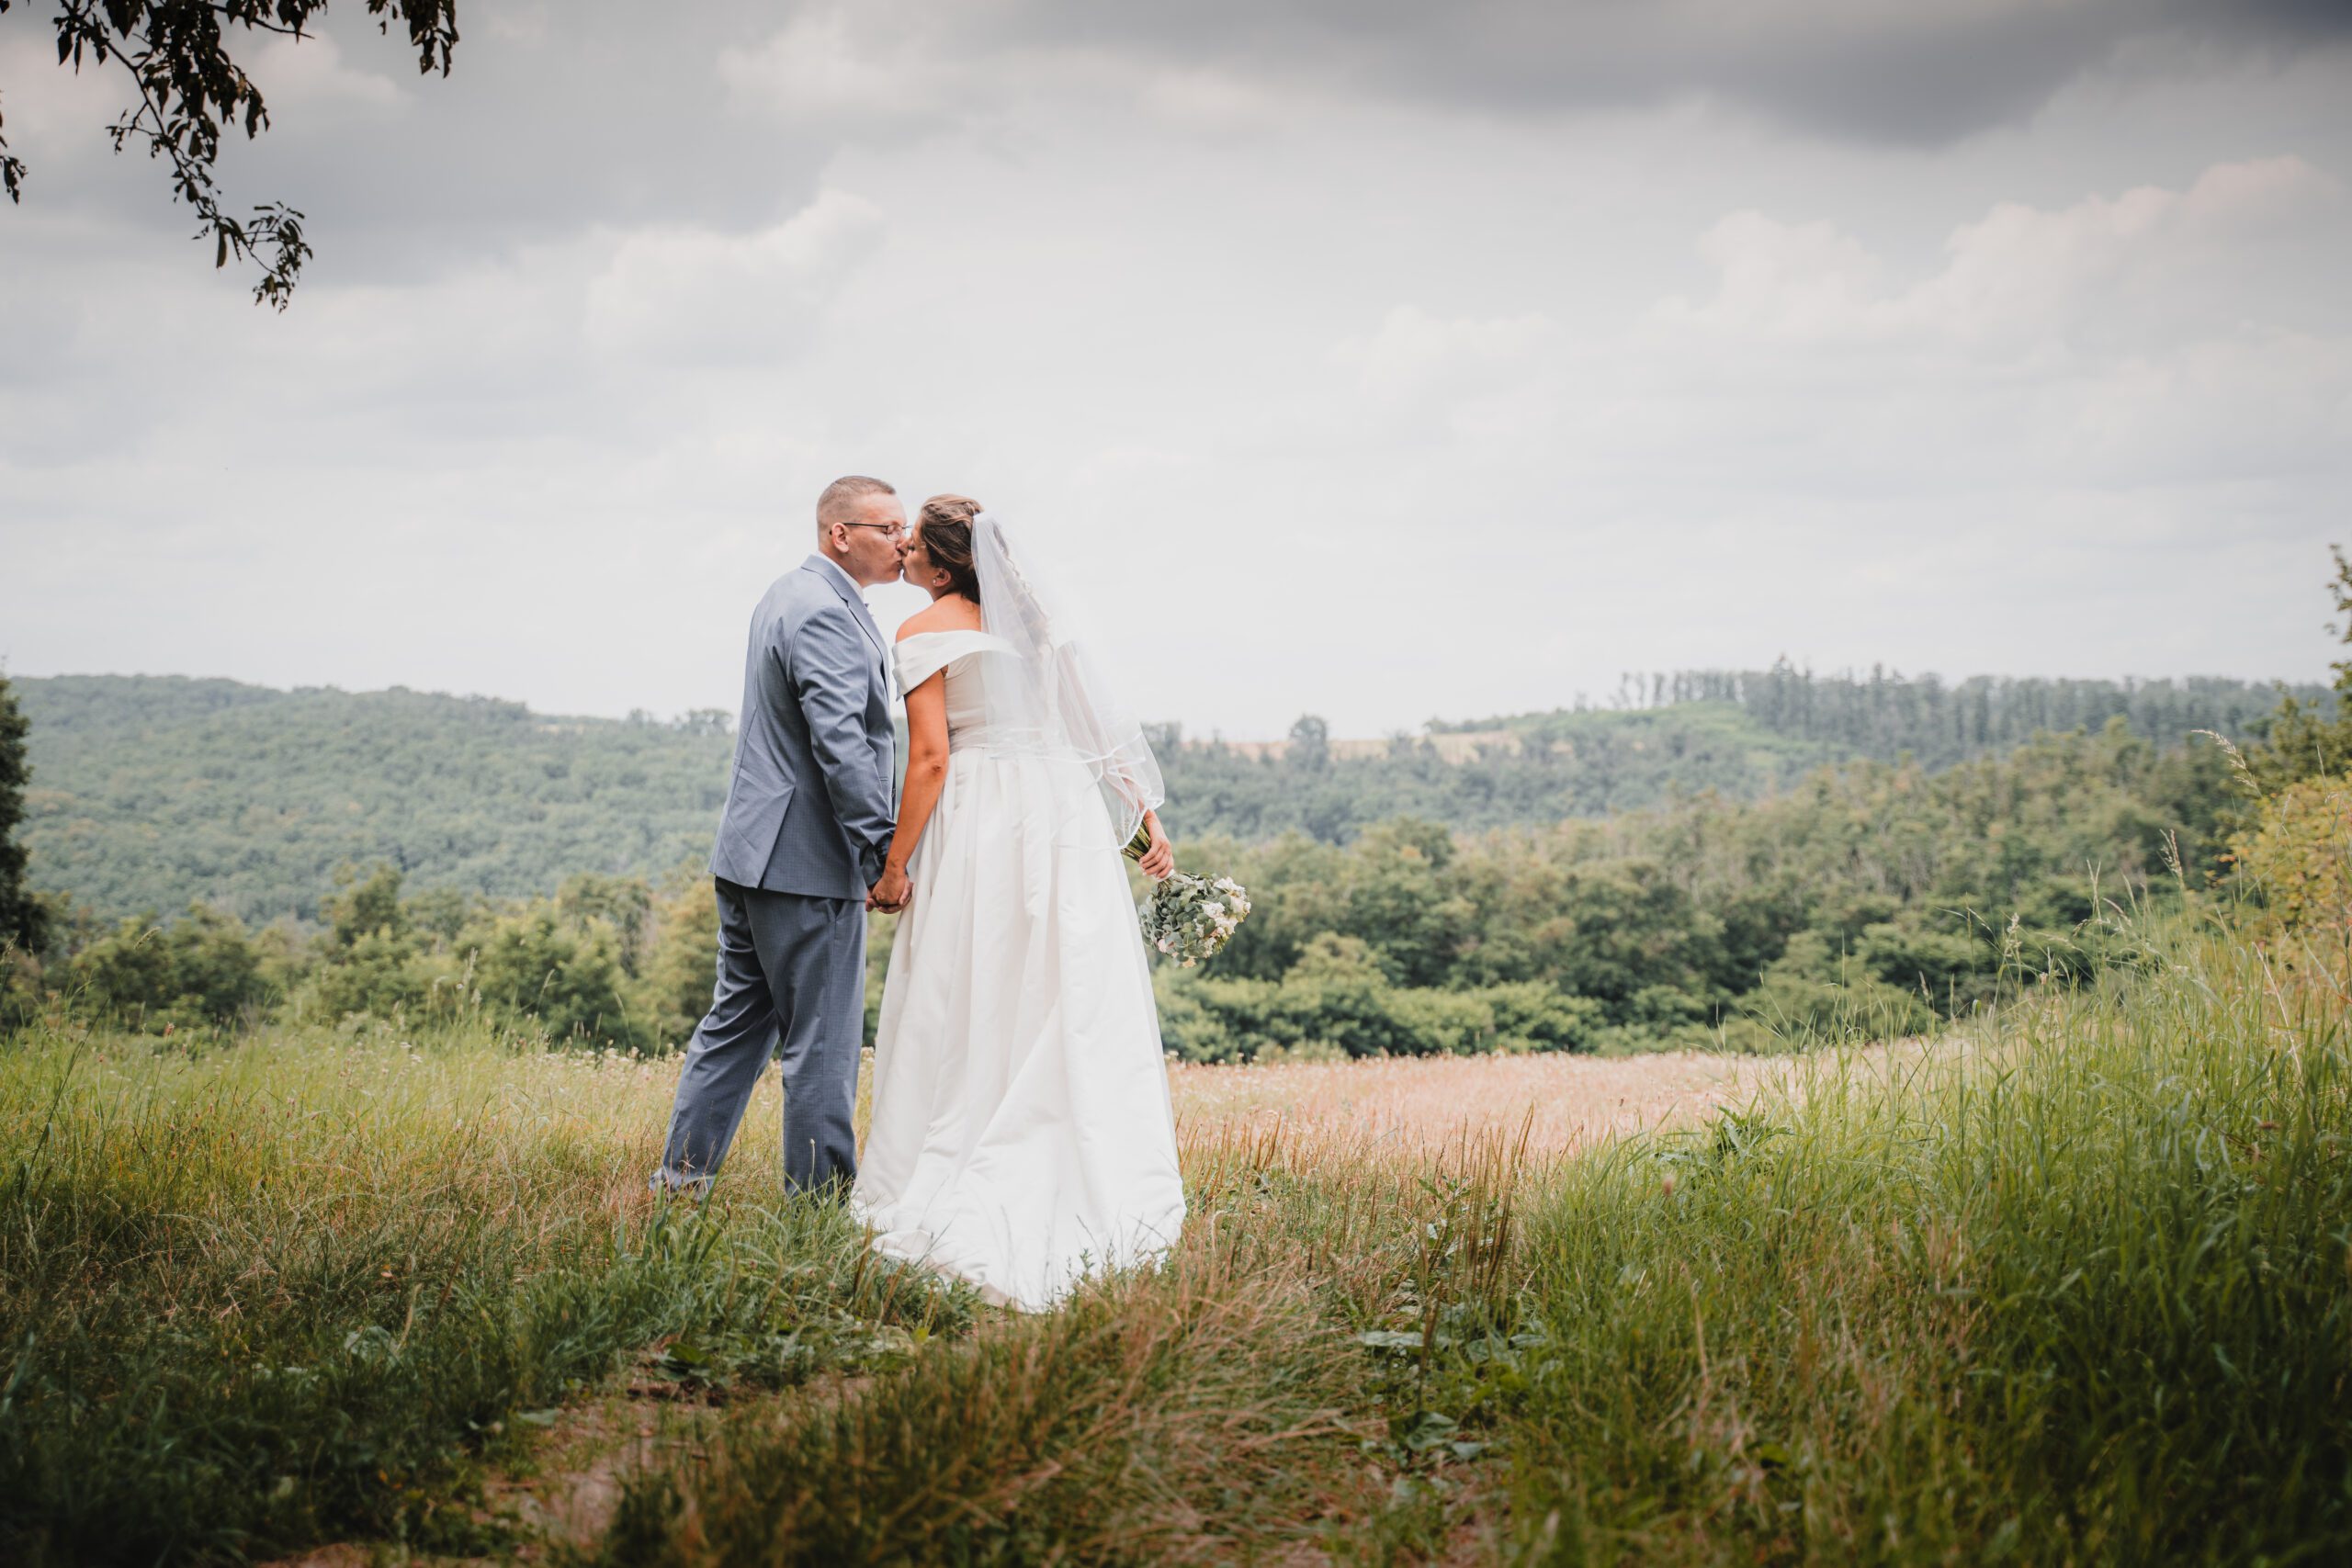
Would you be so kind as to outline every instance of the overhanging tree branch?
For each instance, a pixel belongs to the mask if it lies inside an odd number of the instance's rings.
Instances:
[[[170,164],[174,198],[192,205],[200,220],[197,237],[215,240],[215,267],[225,267],[232,257],[261,265],[254,299],[284,310],[311,249],[303,234],[303,215],[282,201],[257,206],[244,220],[222,211],[213,174],[225,129],[241,125],[249,141],[270,125],[264,96],[227,50],[230,28],[303,39],[313,17],[326,11],[328,0],[59,0],[55,24],[60,65],[119,63],[131,78],[138,102],[107,129],[118,153],[133,141]],[[364,0],[386,37],[396,20],[404,27],[423,73],[447,73],[458,38],[454,0]],[[12,203],[20,203],[26,167],[0,138],[0,184]],[[1,16],[21,0],[0,0]]]

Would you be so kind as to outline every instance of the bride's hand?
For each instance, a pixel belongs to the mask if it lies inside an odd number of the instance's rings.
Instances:
[[[1174,873],[1175,862],[1172,844],[1154,814],[1146,818],[1151,840],[1149,848],[1137,863],[1139,869],[1153,880],[1162,880]]]

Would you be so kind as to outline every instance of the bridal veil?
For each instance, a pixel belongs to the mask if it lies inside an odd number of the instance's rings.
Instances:
[[[1078,761],[1099,786],[1120,845],[1133,838],[1145,814],[1164,801],[1162,774],[1138,720],[1113,692],[1086,640],[1072,621],[1068,601],[1044,582],[1038,561],[1017,551],[1001,517],[983,510],[972,522],[972,542],[984,631],[1006,644],[1007,655],[980,661],[981,701],[989,744],[995,750]]]

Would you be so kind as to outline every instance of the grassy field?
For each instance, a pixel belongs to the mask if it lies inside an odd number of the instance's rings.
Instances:
[[[2342,991],[2312,964],[2290,978],[2221,929],[2167,936],[2146,971],[2072,996],[2028,996],[1993,1021],[1934,1044],[1760,1065],[1475,1061],[1178,1072],[1192,1222],[1170,1264],[1032,1319],[871,1260],[839,1212],[777,1201],[773,1100],[755,1108],[729,1178],[706,1211],[661,1208],[643,1192],[675,1065],[506,1049],[492,1040],[290,1034],[162,1047],[53,1021],[0,1050],[0,1559],[20,1563],[264,1560],[347,1541],[346,1561],[413,1553],[632,1563],[907,1562],[2331,1562],[2352,1551],[2352,1151]]]

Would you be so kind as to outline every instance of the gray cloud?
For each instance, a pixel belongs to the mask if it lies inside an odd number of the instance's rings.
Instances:
[[[1014,0],[987,7],[923,4],[857,7],[863,34],[905,51],[910,39],[929,41],[935,54],[975,61],[1011,46],[1082,72],[1084,49],[1149,65],[1191,67],[1312,84],[1328,93],[1416,101],[1487,115],[1641,107],[1689,96],[1719,99],[1799,128],[1842,138],[1933,145],[2030,114],[2064,84],[2132,43],[2174,43],[2278,56],[2352,39],[2352,6],[2336,0],[1915,0],[1894,6],[1861,0],[1475,0],[1440,6],[1415,0],[1209,0],[1176,6],[1148,0]]]
[[[2352,39],[2352,6],[2342,0],[1469,0],[1442,7],[1413,0],[1204,0],[1179,6],[1136,0],[810,0],[793,6],[717,0],[652,11],[620,0],[481,0],[468,5],[455,73],[420,79],[404,51],[356,16],[333,15],[321,40],[302,46],[239,40],[274,107],[277,132],[231,148],[222,169],[233,200],[286,199],[308,213],[322,249],[319,273],[386,283],[593,226],[677,221],[739,233],[782,220],[813,197],[820,172],[844,144],[904,141],[1090,87],[1130,96],[1141,83],[1148,108],[1173,124],[1254,123],[1296,94],[1321,103],[1404,103],[1498,118],[1706,98],[1834,138],[1930,145],[2030,114],[2067,82],[2133,44],[2279,59]],[[113,67],[64,82],[35,14],[0,19],[0,73],[13,143],[32,162],[31,204],[163,230],[185,228],[157,166],[109,153],[100,128],[122,107]]]

